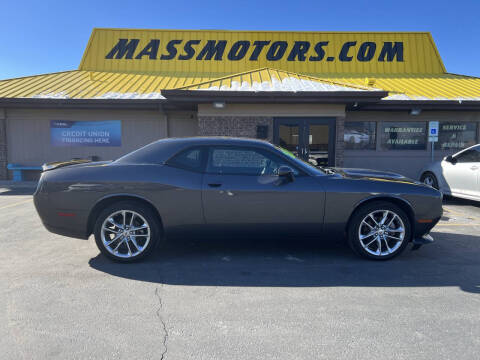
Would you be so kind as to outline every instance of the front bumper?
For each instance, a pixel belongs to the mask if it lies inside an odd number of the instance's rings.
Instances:
[[[412,241],[413,245],[412,250],[416,250],[420,248],[420,247],[424,245],[433,243],[434,241],[433,237],[429,234],[430,232],[440,220],[443,213],[443,208],[440,215],[434,219],[429,223],[420,223],[417,219]]]
[[[433,237],[429,234],[424,234],[423,236],[414,238],[412,241],[413,245],[412,250],[417,250],[422,246],[424,245],[433,243],[434,241]]]

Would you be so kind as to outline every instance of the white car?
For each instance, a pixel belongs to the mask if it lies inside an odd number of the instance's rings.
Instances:
[[[442,193],[456,197],[480,201],[480,144],[476,144],[453,155],[446,156],[442,161],[433,163],[423,169],[420,178],[422,182],[435,188],[440,190]]]
[[[370,135],[354,130],[352,130],[348,132],[345,132],[344,137],[344,141],[353,144],[368,143],[370,139]]]

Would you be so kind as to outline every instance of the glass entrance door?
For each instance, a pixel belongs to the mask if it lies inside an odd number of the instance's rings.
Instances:
[[[301,132],[303,130],[298,122],[294,121],[281,121],[276,128],[277,141],[275,143],[283,148],[288,150],[296,155],[296,156],[301,157],[303,155],[301,146],[300,141],[302,137]]]
[[[305,144],[306,148],[306,158],[315,165],[322,166],[334,166],[334,159],[333,155],[334,149],[334,137],[330,142],[331,135],[330,128],[330,124],[322,119],[306,119],[305,129],[308,142]]]
[[[315,165],[322,166],[334,166],[335,122],[335,118],[276,118],[274,124],[274,143],[292,152],[299,157]]]

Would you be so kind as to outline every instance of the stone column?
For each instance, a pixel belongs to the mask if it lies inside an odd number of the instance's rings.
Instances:
[[[345,118],[343,117],[337,117],[336,120],[336,132],[335,155],[335,166],[338,167],[342,167],[344,162],[344,151],[345,147],[344,140],[344,126]]]
[[[8,180],[7,159],[7,145],[6,122],[6,112],[4,108],[0,108],[0,180]]]

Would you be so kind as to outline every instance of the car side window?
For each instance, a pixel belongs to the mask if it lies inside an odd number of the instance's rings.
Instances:
[[[480,147],[475,147],[473,148],[465,151],[455,157],[458,163],[480,162]]]
[[[279,167],[284,165],[292,168],[295,175],[299,174],[298,170],[294,168],[285,160],[271,153],[259,149],[243,147],[210,147],[207,168],[207,173],[216,174],[243,175],[252,175],[256,176],[265,175],[277,175]]]
[[[187,170],[199,172],[203,170],[203,166],[202,155],[204,151],[202,148],[197,147],[197,148],[188,149],[181,152],[177,154],[167,161],[167,165]]]

